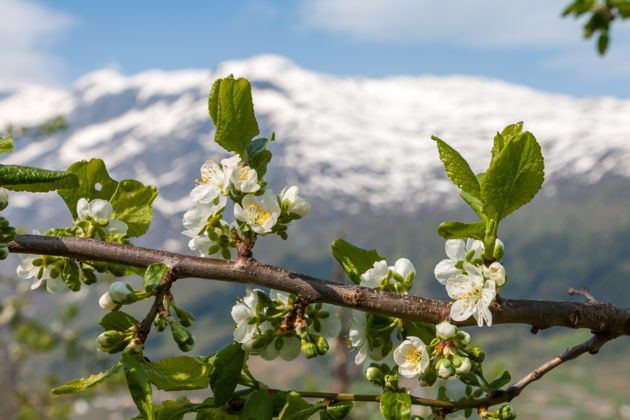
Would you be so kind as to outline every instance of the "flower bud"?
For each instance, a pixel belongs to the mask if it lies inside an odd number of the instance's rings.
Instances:
[[[0,211],[4,210],[8,205],[9,201],[8,191],[4,188],[0,187]]]
[[[107,310],[113,310],[117,305],[113,300],[109,292],[105,292],[99,299],[99,305],[102,309]]]
[[[181,351],[186,352],[191,351],[194,347],[195,343],[195,339],[194,336],[190,335],[189,339],[184,342],[180,343],[178,343],[178,346]]]
[[[305,339],[303,339],[301,343],[301,351],[304,355],[308,359],[316,357],[318,354],[318,347],[313,343],[309,340]]]
[[[460,357],[461,361],[458,367],[456,365],[455,372],[460,375],[469,373],[472,367],[472,364],[469,358],[465,357]]]
[[[488,267],[483,266],[483,272],[485,277],[490,280],[494,281],[496,286],[500,287],[504,285],[506,281],[506,273],[505,269],[501,263],[495,261]]]
[[[99,350],[106,352],[110,351],[120,344],[128,339],[128,336],[124,333],[120,331],[113,330],[109,330],[102,333],[97,337],[96,341],[99,346]]]
[[[308,202],[298,195],[299,191],[299,187],[295,186],[290,187],[286,187],[281,191],[280,196],[280,201],[282,208],[287,210],[290,213],[294,213],[301,217],[303,217],[309,213],[312,208]]]
[[[478,347],[474,347],[470,350],[469,354],[470,356],[475,362],[480,363],[485,359],[485,354],[483,350]]]
[[[117,303],[126,304],[135,302],[136,298],[133,290],[130,285],[119,281],[116,281],[111,284],[109,288],[109,293],[113,301]]]
[[[453,369],[451,365],[451,362],[447,359],[439,359],[436,365],[438,376],[445,379],[453,375]]]
[[[496,239],[493,255],[494,259],[499,260],[504,256],[504,246],[503,242],[499,239]]]
[[[438,337],[444,340],[448,340],[454,337],[458,333],[457,327],[447,321],[444,321],[436,326],[436,333]]]
[[[178,345],[186,342],[193,336],[188,329],[184,327],[178,323],[174,322],[170,324],[171,326],[171,330],[173,338]]]
[[[381,386],[384,384],[384,374],[382,370],[376,364],[372,363],[366,371],[366,377],[370,383]]]
[[[516,418],[516,414],[513,409],[511,405],[507,404],[500,407],[500,408],[497,412],[498,417],[502,420],[512,420]]]
[[[414,266],[411,261],[406,258],[400,258],[395,262],[394,269],[396,273],[400,274],[404,281],[410,285],[415,275],[416,271]]]
[[[457,342],[461,347],[465,347],[470,344],[471,338],[470,334],[465,331],[458,331],[455,338]]]
[[[186,327],[190,327],[193,323],[195,321],[195,317],[188,311],[175,307],[174,306],[175,312],[181,324]]]
[[[316,344],[318,353],[320,355],[324,355],[328,352],[329,348],[329,345],[327,341],[324,337],[320,336],[318,336],[316,340]]]
[[[8,245],[5,243],[0,243],[0,260],[3,260],[7,258],[9,254]]]

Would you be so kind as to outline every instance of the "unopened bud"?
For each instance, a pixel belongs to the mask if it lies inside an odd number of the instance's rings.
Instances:
[[[301,351],[304,355],[308,359],[316,357],[318,354],[318,349],[317,345],[310,341],[311,340],[303,339],[301,342]]]
[[[127,335],[122,332],[114,330],[109,330],[102,333],[97,337],[96,341],[99,346],[99,350],[106,352],[108,352],[120,344],[128,339]]]
[[[320,355],[324,355],[328,352],[329,348],[329,345],[327,341],[324,337],[320,336],[318,336],[316,340],[316,344],[318,353]]]
[[[480,363],[485,359],[485,354],[483,350],[478,347],[474,347],[470,350],[469,354],[470,356],[475,362]]]
[[[444,340],[448,340],[452,338],[456,335],[458,331],[456,326],[452,324],[447,321],[444,321],[436,326],[436,335],[440,338]]]
[[[123,304],[132,303],[136,301],[134,291],[131,286],[127,284],[122,282],[116,281],[111,284],[109,288],[109,293],[113,301],[117,303]]]
[[[3,260],[7,258],[9,254],[9,252],[8,245],[5,243],[0,243],[0,260]]]
[[[513,409],[511,405],[506,404],[506,405],[501,406],[497,413],[499,418],[502,420],[512,420],[516,418],[516,414]]]
[[[441,359],[437,362],[436,366],[437,372],[439,377],[443,378],[447,378],[453,375],[453,369],[451,365],[451,362],[447,359]]]
[[[456,373],[460,375],[469,373],[472,367],[472,364],[469,358],[464,357],[460,357],[461,361],[459,365],[455,369]]]
[[[457,342],[461,347],[465,347],[470,344],[471,338],[470,334],[465,331],[458,331],[456,336],[455,338]]]
[[[195,321],[195,317],[188,311],[175,307],[175,311],[178,318],[181,324],[186,327],[190,327],[193,323]]]
[[[99,299],[99,305],[102,309],[107,310],[113,310],[117,305],[113,300],[109,292],[105,292]]]
[[[0,211],[4,210],[8,205],[9,204],[9,200],[8,191],[4,188],[0,187]]]
[[[494,259],[499,260],[504,256],[504,246],[503,242],[499,239],[496,239],[493,255]]]
[[[382,370],[377,365],[373,363],[366,371],[366,377],[370,383],[381,386],[384,384],[384,374]]]
[[[195,337],[191,335],[187,341],[180,343],[178,343],[178,346],[181,351],[186,352],[190,351],[194,348],[195,342]]]

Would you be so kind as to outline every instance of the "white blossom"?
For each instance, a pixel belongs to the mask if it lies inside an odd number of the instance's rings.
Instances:
[[[306,216],[310,212],[311,208],[310,204],[306,200],[299,196],[299,187],[295,186],[286,187],[281,191],[280,196],[279,195],[281,204],[286,207],[289,213],[295,213],[302,217]]]
[[[395,263],[393,267],[390,267],[390,270],[392,270],[399,274],[405,281],[409,281],[409,278],[413,279],[414,275],[415,277],[416,270],[414,266],[411,261],[406,258],[399,258]]]
[[[409,336],[393,351],[393,356],[395,363],[399,366],[398,370],[399,374],[407,378],[412,378],[423,373],[427,367],[429,362],[429,356],[427,352],[426,347],[419,337]]]
[[[383,281],[388,277],[389,273],[389,268],[385,260],[375,262],[372,268],[363,273],[360,277],[360,285],[365,287],[369,287],[374,289],[380,287]]]
[[[197,256],[207,258],[211,256],[208,252],[210,247],[214,245],[214,242],[205,235],[201,236],[196,236],[191,239],[188,244],[189,248],[194,251]]]
[[[213,160],[209,160],[204,163],[201,168],[201,180],[197,180],[198,184],[190,193],[190,197],[194,202],[204,204],[213,204],[219,208],[223,208],[228,200],[224,197],[228,195],[231,178],[235,164],[234,161],[238,162],[241,158],[237,155],[229,159],[226,159],[221,162],[221,166]]]
[[[21,261],[16,270],[18,277],[25,279],[35,278],[35,281],[31,284],[31,289],[36,289],[45,284],[47,291],[51,293],[57,293],[61,291],[66,287],[64,281],[59,273],[53,278],[53,271],[54,267],[52,264],[44,267],[34,265],[33,262],[37,259],[42,259],[42,256],[20,254],[19,257]]]
[[[441,284],[445,284],[452,277],[462,273],[462,264],[466,261],[466,256],[469,251],[474,250],[472,260],[479,259],[484,248],[482,241],[470,239],[466,241],[457,239],[452,239],[445,242],[445,250],[448,258],[441,261],[437,264],[434,270],[435,277]]]
[[[247,223],[254,232],[261,234],[270,232],[275,225],[280,214],[280,208],[278,204],[276,196],[268,189],[263,196],[257,196],[250,194],[246,195],[242,200],[242,205],[234,204],[234,215],[235,219]]]
[[[366,315],[361,312],[353,312],[353,319],[349,334],[349,339],[352,347],[354,347],[357,351],[355,358],[355,364],[359,365],[365,361],[368,357],[374,360],[383,360],[382,346],[371,348],[367,335],[368,331],[368,328]]]
[[[197,203],[194,207],[186,212],[183,217],[182,223],[187,230],[183,233],[188,236],[197,236],[203,228],[207,225],[208,218],[214,215],[219,210],[213,205],[201,204]]]
[[[444,321],[436,326],[436,332],[438,337],[444,340],[448,340],[454,337],[457,333],[457,327],[447,321]]]
[[[253,337],[257,330],[256,324],[251,324],[248,322],[250,318],[256,316],[256,307],[259,301],[258,291],[262,293],[262,291],[258,289],[247,289],[245,297],[235,304],[232,308],[231,315],[236,325],[233,334],[234,336],[234,340],[240,343],[244,343],[248,341]]]
[[[484,282],[484,278],[478,268],[469,264],[464,264],[465,274],[459,274],[450,278],[446,285],[447,292],[451,298],[456,300],[451,307],[450,317],[455,321],[463,321],[467,319],[472,315],[476,319],[479,326],[483,326],[484,322],[489,326],[492,324],[492,317],[489,306],[496,296],[496,291],[495,284],[491,279]]]
[[[301,350],[301,343],[299,338],[293,335],[291,336],[275,337],[265,348],[260,354],[261,357],[266,360],[274,360],[279,356],[284,360],[289,361],[298,357]]]
[[[105,234],[114,233],[120,233],[126,236],[128,228],[127,224],[122,221],[112,217],[113,209],[108,200],[96,199],[88,202],[85,198],[80,198],[77,203],[77,213],[79,220],[86,220],[89,218],[99,222],[108,222],[102,228]]]
[[[231,181],[236,189],[245,193],[252,193],[258,191],[260,187],[256,170],[244,163],[237,163],[231,167],[232,171],[231,177]],[[236,155],[236,156],[240,162],[240,156]]]
[[[326,338],[332,338],[338,336],[341,330],[341,321],[338,315],[339,310],[337,306],[328,304],[323,304],[320,312],[327,312],[329,317],[323,318],[318,318],[319,322],[320,329],[318,332],[315,328],[314,324],[309,325],[309,332],[317,334],[322,336]]]
[[[506,272],[504,266],[500,263],[495,261],[488,267],[484,266],[483,269],[484,276],[489,280],[494,281],[496,286],[500,287],[504,285],[506,280]]]

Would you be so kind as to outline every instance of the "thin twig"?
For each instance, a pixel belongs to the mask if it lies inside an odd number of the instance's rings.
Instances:
[[[580,295],[584,297],[587,303],[591,304],[595,304],[599,303],[591,294],[589,289],[587,288],[583,288],[579,289],[569,288],[568,290],[568,294],[571,295]]]
[[[156,286],[157,292],[153,303],[147,315],[139,325],[139,330],[135,338],[141,343],[144,344],[151,330],[153,322],[161,307],[163,307],[163,300],[166,294],[170,292],[170,289],[173,283],[176,279],[173,268],[169,268],[162,278],[159,285]]]

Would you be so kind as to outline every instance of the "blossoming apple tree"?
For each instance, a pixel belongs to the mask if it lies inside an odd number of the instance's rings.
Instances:
[[[447,174],[460,191],[460,196],[479,216],[476,222],[448,221],[436,229],[445,240],[445,258],[435,265],[434,276],[451,300],[439,301],[411,295],[416,271],[412,261],[402,257],[390,263],[373,250],[365,250],[339,239],[332,244],[332,253],[354,285],[340,284],[270,266],[253,258],[258,237],[273,235],[288,239],[288,227],[308,215],[312,207],[300,195],[299,186],[288,186],[275,194],[264,180],[272,154],[267,147],[276,137],[260,138],[248,80],[229,77],[215,81],[209,97],[209,112],[216,128],[214,141],[231,154],[227,159],[200,161],[200,176],[190,194],[190,209],[182,216],[183,233],[196,257],[133,246],[132,241],[149,230],[157,189],[131,179],[116,181],[110,177],[102,160],[79,161],[62,172],[6,164],[0,168],[0,203],[3,210],[10,202],[10,191],[57,192],[73,217],[73,225],[19,236],[6,218],[0,218],[0,255],[5,259],[10,252],[21,255],[17,276],[52,293],[71,293],[98,282],[102,272],[119,277],[97,301],[104,312],[99,324],[103,331],[95,339],[99,351],[111,354],[111,369],[74,380],[52,390],[53,394],[71,394],[93,389],[121,369],[141,419],[181,419],[190,412],[198,418],[305,419],[317,414],[321,419],[340,419],[348,416],[356,402],[375,402],[385,419],[410,419],[413,405],[430,406],[433,419],[460,412],[488,419],[515,419],[515,414],[510,404],[528,385],[562,363],[586,353],[596,353],[608,340],[630,334],[630,310],[596,302],[585,292],[587,303],[516,300],[503,299],[499,292],[510,283],[501,259],[509,249],[498,237],[500,222],[533,199],[545,180],[543,156],[536,138],[519,123],[507,126],[493,138],[489,168],[476,174],[463,157],[443,140],[433,137]],[[247,364],[251,358],[292,360],[302,355],[309,360],[329,353],[329,340],[341,334],[340,306],[353,311],[347,337],[356,365],[364,365],[365,379],[382,391],[369,395],[277,389],[252,374]],[[593,336],[514,382],[507,370],[492,378],[484,370],[484,351],[470,340],[476,328],[509,323],[528,324],[535,330],[556,326],[591,329]],[[156,361],[144,348],[151,334],[169,331],[180,352],[195,354],[195,317],[176,302],[177,286],[190,277],[252,285],[232,308],[233,340],[213,355],[179,356]],[[206,399],[194,402],[183,396],[175,400],[153,401],[152,390],[184,391],[211,388]],[[416,379],[421,387],[438,387],[435,399],[418,398],[398,383],[400,377]],[[144,319],[134,319],[125,308],[142,301],[152,302]],[[464,383],[458,396],[442,386],[446,380]],[[12,151],[12,138],[2,138],[0,147],[4,153]]]

